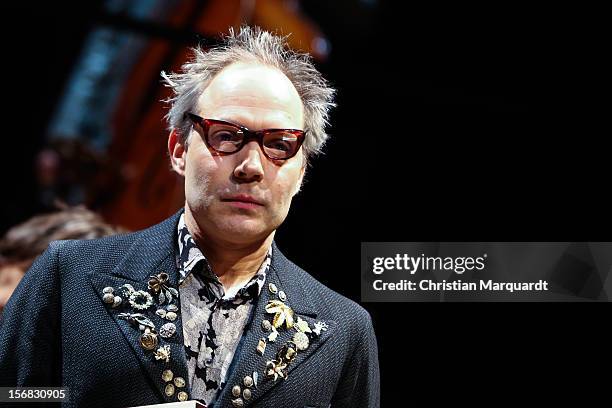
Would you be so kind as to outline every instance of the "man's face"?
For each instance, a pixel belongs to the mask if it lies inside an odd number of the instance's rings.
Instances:
[[[288,213],[292,198],[299,190],[304,172],[305,159],[301,149],[293,158],[282,161],[272,161],[265,156],[256,141],[249,142],[238,152],[227,155],[218,155],[207,147],[202,135],[192,128],[186,150],[171,133],[169,144],[173,167],[177,172],[185,177],[186,214],[188,225],[190,216],[203,235],[228,243],[243,244],[265,239],[283,222]],[[227,67],[214,77],[199,99],[199,109],[193,113],[205,118],[228,121],[255,130],[271,128],[303,129],[304,122],[302,102],[294,86],[286,76],[276,69],[253,63],[236,63]],[[251,199],[259,204],[249,203]]]

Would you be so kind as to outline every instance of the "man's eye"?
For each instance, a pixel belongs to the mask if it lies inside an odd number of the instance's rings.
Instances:
[[[290,152],[293,148],[293,143],[295,143],[295,138],[291,136],[281,136],[268,141],[266,145],[268,148],[285,152]]]
[[[277,150],[286,151],[290,151],[291,149],[291,147],[289,143],[288,142],[278,141],[274,141],[268,145],[269,148]]]
[[[234,142],[239,140],[239,136],[231,132],[225,131],[219,131],[221,132],[217,132],[214,134],[214,138],[219,141],[229,141]]]

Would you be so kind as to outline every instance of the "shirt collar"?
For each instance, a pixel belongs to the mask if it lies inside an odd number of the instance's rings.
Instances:
[[[262,264],[256,274],[241,288],[234,288],[229,292],[225,293],[224,289],[216,274],[213,271],[208,261],[195,242],[185,222],[184,213],[180,217],[178,224],[178,255],[177,264],[180,275],[179,282],[179,286],[191,273],[199,270],[201,275],[207,283],[211,283],[216,288],[215,293],[220,292],[218,296],[226,299],[236,297],[252,295],[254,290],[253,285],[257,286],[257,296],[261,293],[265,280],[267,271],[270,267],[272,255],[272,245],[268,250],[267,254]],[[197,266],[202,264],[202,268]]]

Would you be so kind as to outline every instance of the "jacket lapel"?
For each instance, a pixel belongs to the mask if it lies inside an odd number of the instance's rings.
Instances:
[[[140,233],[119,264],[108,274],[90,273],[90,280],[101,301],[130,346],[132,354],[148,377],[163,401],[170,402],[188,398],[187,369],[184,346],[179,296],[173,296],[171,301],[148,287],[150,277],[164,272],[169,276],[164,290],[160,290],[166,293],[172,288],[178,291],[178,271],[176,265],[176,228],[180,212],[166,221]],[[135,291],[142,291],[151,295],[152,305],[144,310],[135,309],[129,302],[130,286]],[[154,335],[147,338],[156,338],[157,344],[146,349],[141,343],[141,337],[147,328],[147,324],[154,325]],[[104,288],[113,288],[113,294],[122,297],[121,305],[115,306],[104,302]],[[147,297],[138,295],[138,302],[146,303]],[[169,353],[169,362],[162,358],[166,349]],[[174,334],[168,337],[162,337],[168,335],[174,326]],[[143,316],[129,318],[137,313]],[[177,316],[167,315],[172,311]],[[144,331],[141,325],[144,320]],[[164,311],[157,314],[158,309]]]
[[[232,406],[232,400],[242,399],[244,406],[251,405],[284,381],[297,381],[297,377],[291,373],[299,369],[300,365],[316,354],[317,349],[331,337],[336,326],[336,322],[328,320],[324,321],[327,329],[320,331],[320,335],[314,335],[310,332],[311,339],[306,350],[298,350],[293,360],[287,365],[286,378],[271,378],[266,376],[266,362],[275,360],[280,349],[293,339],[298,330],[294,328],[288,329],[285,324],[278,329],[278,336],[274,342],[267,340],[271,332],[264,329],[262,322],[266,320],[272,322],[274,315],[266,312],[266,305],[272,300],[279,300],[280,291],[284,292],[286,296],[284,303],[292,309],[296,321],[298,317],[308,323],[309,328],[315,328],[315,323],[320,322],[317,318],[318,312],[308,293],[304,289],[304,283],[300,278],[301,274],[294,270],[295,266],[287,260],[274,243],[271,267],[267,275],[266,281],[250,320],[245,329],[245,334],[240,347],[236,354],[237,360],[233,363],[234,367],[226,380],[225,386],[218,398],[215,406]],[[262,356],[257,350],[260,340],[265,340],[266,346]],[[240,396],[232,393],[235,386],[239,386],[241,390]],[[277,287],[277,293],[270,292],[270,283]],[[250,380],[257,377],[257,383],[249,387]],[[245,389],[249,390],[245,398]]]

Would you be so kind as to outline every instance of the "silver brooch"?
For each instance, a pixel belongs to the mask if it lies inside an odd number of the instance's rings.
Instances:
[[[147,292],[141,290],[135,291],[130,294],[129,298],[129,302],[132,308],[139,310],[145,310],[153,305],[153,299],[151,295]]]
[[[319,321],[314,324],[314,328],[311,330],[318,336],[322,335],[321,334],[321,331],[325,331],[328,329],[328,325],[325,322]]]
[[[171,323],[167,323],[163,325],[159,328],[159,333],[162,338],[169,338],[173,336],[176,332],[176,328],[175,324]]]
[[[300,331],[299,331],[294,334],[293,339],[292,339],[296,346],[299,351],[302,351],[307,349],[309,345],[309,340],[308,336],[304,333]]]
[[[115,296],[114,299],[112,306],[114,308],[115,308],[122,304],[123,299],[119,296]]]

